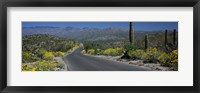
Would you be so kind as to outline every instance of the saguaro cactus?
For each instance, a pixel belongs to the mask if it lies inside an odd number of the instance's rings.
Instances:
[[[148,35],[145,35],[145,51],[148,47]]]
[[[134,23],[130,22],[130,26],[129,35],[129,39],[130,43],[134,43],[134,35],[133,24]]]
[[[176,29],[173,30],[173,43],[169,43],[168,40],[168,36],[167,38],[168,32],[166,28],[165,33],[165,47],[168,52],[170,52],[176,49],[177,48],[176,39]]]
[[[134,23],[130,22],[129,27],[130,27],[129,32],[129,43],[130,41],[129,47],[131,47],[134,42],[134,38],[133,40],[134,37],[133,24]],[[131,49],[125,49],[124,54],[121,58],[123,59],[127,59],[132,58],[128,55],[128,51]]]

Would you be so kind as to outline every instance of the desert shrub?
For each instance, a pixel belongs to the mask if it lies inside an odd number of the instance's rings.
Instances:
[[[108,49],[107,49],[102,53],[109,56],[114,55],[115,51],[114,49],[110,48]]]
[[[149,48],[147,49],[145,54],[143,54],[142,59],[146,61],[144,62],[155,62],[153,63],[157,62],[157,58],[160,56],[161,52],[162,51],[160,51],[156,48]]]
[[[177,71],[178,69],[178,63],[172,63],[171,66],[173,70]]]
[[[64,52],[58,51],[59,52],[55,52],[54,55],[56,57],[62,57],[66,54]]]
[[[57,57],[58,58],[54,60],[56,61],[44,60],[40,60],[34,63],[30,64],[27,65],[27,63],[23,63],[22,66],[22,71],[54,71],[60,69],[65,69],[65,64],[63,60],[61,59],[63,58]]]
[[[26,63],[22,63],[22,71],[54,71],[58,68],[63,69],[65,68],[65,63],[64,62],[60,62],[63,60],[58,61],[57,59],[57,62],[53,61],[41,60],[39,61],[38,61],[32,64],[27,65]]]
[[[54,56],[53,52],[48,52],[47,50],[44,54],[44,59],[47,60],[53,60]]]
[[[36,57],[34,55],[30,55],[32,54],[27,51],[24,52],[22,52],[22,62],[24,63],[28,62],[32,62],[36,61]]]
[[[171,66],[174,70],[178,70],[178,50],[174,50],[170,53],[171,59]]]
[[[125,51],[127,51],[132,50],[136,48],[134,44],[126,43],[123,47]]]
[[[57,69],[58,65],[58,62],[49,61],[43,60],[38,61],[36,64],[33,65],[38,69],[35,70],[40,71],[54,71],[56,67]]]
[[[175,70],[178,70],[178,50],[173,50],[172,52],[168,54],[164,52],[158,57],[158,61],[164,66],[171,67]]]
[[[86,52],[85,48],[83,51],[82,49],[82,53],[86,53]]]
[[[95,54],[99,55],[104,53],[102,51],[101,49],[96,49],[95,52]]]
[[[171,61],[173,63],[178,63],[178,50],[174,50],[170,53]]]
[[[95,54],[95,50],[93,49],[89,49],[88,52],[88,54]]]
[[[158,61],[164,66],[170,66],[170,62],[171,60],[170,55],[164,52],[158,57]]]
[[[23,52],[22,55],[23,59],[28,61],[31,60],[31,56],[29,52]]]
[[[36,71],[37,68],[33,66],[29,66],[23,63],[22,66],[22,71]]]
[[[41,61],[38,61],[34,64],[30,65],[24,64],[22,64],[22,71],[54,71],[58,66],[58,62],[49,61],[43,60],[39,60]]]
[[[136,59],[140,59],[144,56],[142,55],[145,55],[145,51],[140,49],[136,50],[130,50],[128,53],[128,55],[132,58]]]
[[[106,49],[103,53],[104,55],[113,56],[121,55],[123,53],[123,49],[121,48],[110,48]]]
[[[42,48],[40,48],[36,53],[37,57],[41,58],[41,60],[44,56],[44,54],[48,51]]]
[[[118,54],[121,54],[123,52],[123,48],[115,48]]]
[[[169,67],[174,67],[172,68],[177,69],[178,67],[178,50],[175,50],[170,53],[167,53],[157,49],[158,48],[149,48],[145,51],[146,50],[139,50],[141,49],[135,50],[130,50],[128,53],[129,56],[133,59],[141,59],[145,61],[146,62],[152,62],[157,63],[157,62],[161,63],[161,65]]]

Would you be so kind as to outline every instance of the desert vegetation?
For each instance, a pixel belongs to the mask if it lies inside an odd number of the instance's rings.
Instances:
[[[78,42],[73,40],[69,40],[62,38],[54,36],[43,34],[34,34],[36,35],[23,36],[22,41],[23,39],[22,56],[22,71],[50,71],[61,70],[65,69],[65,64],[62,59],[63,56],[67,53],[68,53],[75,48],[79,46],[79,44]]]
[[[22,40],[23,44],[22,51],[22,71],[50,71],[61,70],[65,69],[65,65],[63,61],[63,56],[69,53],[79,47],[80,51],[83,47],[82,53],[78,54],[74,54],[74,59],[72,62],[77,61],[75,57],[80,58],[77,63],[82,61],[81,58],[87,56],[81,56],[82,54],[92,56],[98,56],[113,57],[113,58],[117,57],[121,60],[131,61],[130,65],[131,64],[135,64],[134,62],[139,60],[146,64],[159,64],[160,66],[169,68],[176,71],[178,70],[178,33],[177,29],[173,29],[152,30],[145,31],[141,30],[135,31],[134,29],[134,25],[131,21],[128,25],[127,23],[128,28],[109,27],[105,28],[79,27],[72,27],[69,25],[65,27],[38,26],[34,27],[22,27],[23,33],[22,32],[23,37]],[[86,61],[91,59],[84,58]],[[153,28],[157,29],[157,26]],[[79,55],[79,57],[76,56]]]
[[[142,36],[139,37],[135,35],[132,27],[130,27],[129,35],[129,39],[123,40],[102,41],[87,41],[83,42],[84,48],[84,49],[82,52],[87,54],[94,55],[116,56],[122,56],[119,58],[123,59],[132,60],[141,60],[145,63],[152,63],[161,64],[161,66],[168,67],[172,69],[173,70],[178,70],[178,38],[177,33],[178,33],[175,29],[173,30],[167,30],[167,29],[162,31],[156,32],[149,34],[145,34],[141,37]],[[132,23],[130,23],[130,26],[132,26]]]

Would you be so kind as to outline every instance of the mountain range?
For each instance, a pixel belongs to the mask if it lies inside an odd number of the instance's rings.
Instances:
[[[83,28],[69,27],[63,27],[65,28],[57,27],[41,26],[37,26],[35,27],[23,27],[22,30],[22,34],[23,36],[37,34],[46,34],[53,35],[66,38],[68,39],[85,40],[97,41],[98,40],[123,40],[128,39],[129,34],[129,30],[125,28],[115,28],[109,27],[111,28],[91,28],[87,27]],[[134,35],[135,33],[136,38],[143,37],[147,34],[151,34],[156,33],[161,31],[135,31]]]

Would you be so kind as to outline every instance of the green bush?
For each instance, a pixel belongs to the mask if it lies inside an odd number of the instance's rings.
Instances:
[[[174,50],[170,53],[168,53],[161,51],[156,48],[148,48],[146,51],[138,49],[139,50],[130,50],[128,53],[128,54],[131,58],[144,60],[146,62],[151,62],[155,63],[159,62],[162,66],[172,67],[175,70],[179,69],[178,68],[178,50]]]
[[[127,51],[132,50],[136,48],[134,44],[128,43],[126,43],[123,47],[124,50]]]
[[[106,49],[103,53],[104,55],[111,56],[117,56],[122,54],[123,53],[123,49],[121,48],[110,48]]]
[[[35,67],[37,71],[54,71],[56,67],[57,69],[58,65],[58,62],[49,61],[43,60],[38,61],[35,65],[34,63],[34,67]]]
[[[23,52],[22,53],[22,61],[23,63],[32,62],[36,61],[36,59],[34,55],[32,55],[27,51]]]
[[[162,54],[161,51],[160,51],[156,48],[149,48],[146,50],[146,54],[142,57],[146,62],[155,62],[153,63],[157,62],[157,58]]]
[[[29,66],[23,63],[22,64],[22,71],[36,71],[37,68],[33,66]]]
[[[34,64],[30,65],[24,64],[22,64],[22,71],[54,71],[58,66],[58,62],[49,61],[43,60],[39,60],[41,61],[38,61]]]
[[[100,49],[96,49],[95,52],[95,54],[99,55],[103,54],[102,50]]]
[[[171,67],[175,70],[178,70],[178,50],[173,50],[172,52],[168,54],[166,53],[162,53],[158,58],[159,62],[164,66]]]
[[[88,52],[88,54],[95,54],[95,50],[93,49],[89,49]]]
[[[166,53],[163,53],[157,58],[160,63],[164,66],[170,66],[170,63],[171,59],[170,55]]]
[[[178,50],[173,50],[170,54],[171,58],[171,62],[174,63],[178,63]]]
[[[140,49],[136,50],[130,50],[128,53],[128,54],[130,57],[136,59],[134,58],[139,59],[140,59],[145,55],[145,51]]]
[[[54,56],[53,52],[48,52],[47,50],[44,54],[44,59],[47,60],[53,60]]]
[[[59,52],[55,52],[54,55],[56,57],[62,57],[66,54],[64,52],[58,51]]]
[[[174,70],[178,70],[178,50],[174,50],[170,53],[171,59],[171,66]]]
[[[48,51],[42,48],[40,48],[36,53],[37,57],[41,58],[41,60],[44,56],[44,54]]]
[[[146,62],[155,62],[153,63],[157,62],[158,55],[159,57],[161,53],[162,52],[155,48],[148,48],[146,51],[144,50],[139,49],[135,50],[130,50],[128,53],[129,56],[134,59],[141,59],[145,61]]]
[[[82,53],[86,53],[86,52],[85,48],[83,51],[82,49]]]

